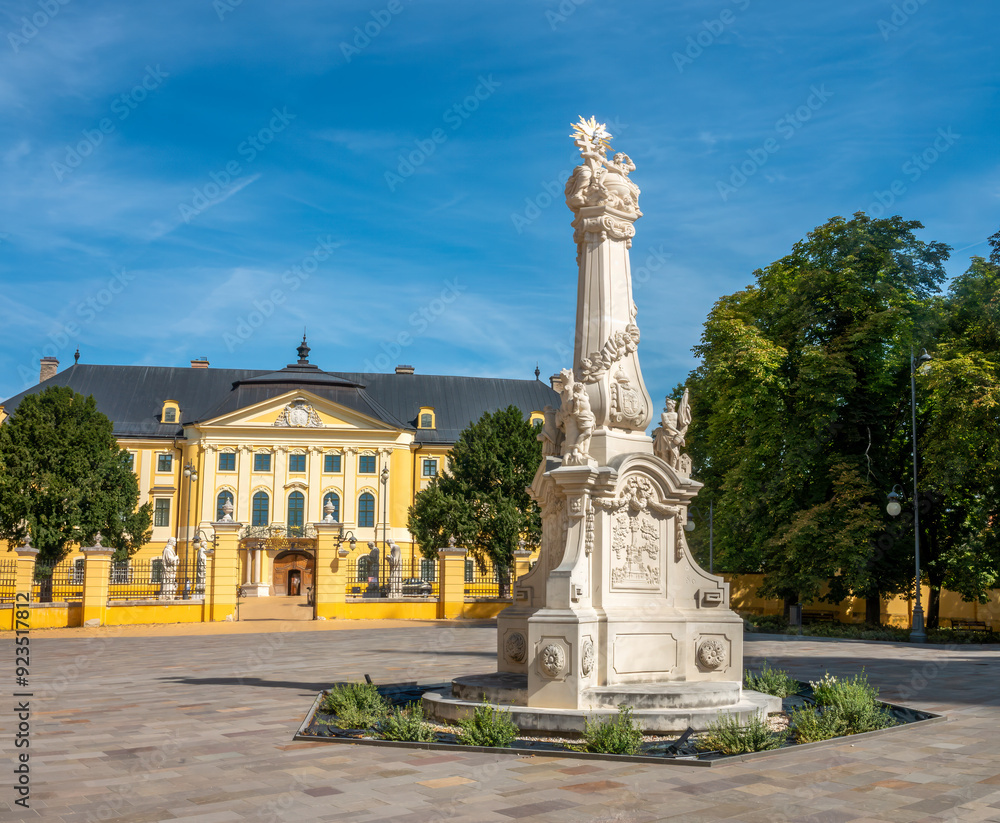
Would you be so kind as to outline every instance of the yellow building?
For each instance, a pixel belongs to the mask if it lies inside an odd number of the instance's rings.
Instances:
[[[403,552],[403,578],[433,577],[434,563],[423,563],[405,523],[414,498],[447,464],[448,452],[466,426],[488,412],[514,405],[539,422],[545,405],[558,405],[558,395],[537,379],[516,380],[420,375],[410,366],[399,366],[390,374],[327,373],[308,361],[310,349],[303,337],[296,362],[276,371],[215,369],[205,360],[191,361],[191,368],[75,364],[61,372],[53,358],[43,359],[39,385],[3,403],[7,414],[14,413],[22,397],[53,385],[67,386],[84,395],[93,395],[99,409],[111,419],[120,445],[129,451],[142,493],[153,506],[152,539],[133,559],[147,562],[159,557],[169,539],[174,538],[182,564],[190,568],[199,531],[211,541],[214,522],[224,519],[227,500],[232,506],[231,519],[241,524],[239,570],[245,596],[304,594],[314,581],[315,525],[326,517],[342,524],[345,536],[355,538],[353,568],[367,551],[367,542],[395,541]]]

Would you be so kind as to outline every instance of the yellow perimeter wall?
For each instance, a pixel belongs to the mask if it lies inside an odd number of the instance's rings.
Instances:
[[[964,602],[956,593],[945,590],[941,592],[940,625],[947,628],[951,619],[981,621],[1000,632],[1000,589],[993,589],[989,603],[985,604]],[[756,595],[764,576],[759,574],[747,575],[722,574],[730,585],[731,607],[740,613],[758,615],[779,615],[783,613],[783,605],[780,600],[763,598]],[[865,601],[851,598],[838,604],[822,602],[803,603],[803,611],[835,612],[839,621],[846,623],[863,623],[865,616]],[[910,625],[914,600],[898,597],[882,603],[881,623],[905,628]],[[921,590],[922,603],[926,614],[930,591],[926,585]]]

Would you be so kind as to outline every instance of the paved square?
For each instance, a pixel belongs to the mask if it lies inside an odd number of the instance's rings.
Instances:
[[[232,821],[549,821],[627,823],[662,820],[755,823],[863,823],[867,821],[1000,821],[1000,647],[940,648],[866,643],[747,639],[748,662],[764,657],[802,679],[816,679],[825,671],[847,675],[864,667],[885,698],[949,715],[949,722],[831,747],[707,769],[541,757],[416,751],[292,741],[291,737],[317,691],[334,681],[371,676],[377,682],[412,680],[431,682],[494,668],[495,630],[484,625],[345,623],[335,625],[259,623],[260,635],[252,624],[193,628],[190,636],[127,637],[137,629],[32,633],[32,666],[31,811],[14,807],[10,778],[4,780],[2,819],[74,823],[87,821],[217,823]],[[12,755],[11,713],[4,714],[3,749]],[[13,642],[5,641],[13,663]]]

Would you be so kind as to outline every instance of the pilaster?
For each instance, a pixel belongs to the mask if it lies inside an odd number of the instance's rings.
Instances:
[[[214,522],[213,526],[217,539],[213,564],[209,616],[209,621],[220,621],[235,613],[237,598],[237,589],[239,585],[239,531],[242,527],[242,523],[232,522]]]
[[[27,544],[15,549],[17,556],[15,592],[19,595],[27,594],[27,601],[22,597],[16,599],[19,604],[32,601],[33,587],[36,562],[39,550]]]
[[[85,558],[84,582],[82,608],[82,625],[86,626],[91,619],[98,621],[96,625],[105,625],[106,619],[113,549],[101,546],[99,539],[95,546],[81,548]]]
[[[467,553],[465,548],[456,547],[439,549],[439,587],[438,618],[450,619],[459,617],[463,613],[465,602],[465,561]]]
[[[346,616],[346,574],[348,549],[340,549],[339,540],[340,524],[335,522],[317,522],[313,524],[317,532],[315,564],[314,599],[314,617],[328,619]]]

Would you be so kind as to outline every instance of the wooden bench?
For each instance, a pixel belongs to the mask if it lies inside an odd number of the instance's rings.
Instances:
[[[802,620],[803,624],[808,623],[832,623],[837,622],[837,613],[832,611],[823,611],[803,610],[802,615]]]
[[[951,628],[958,630],[979,631],[985,632],[990,630],[988,625],[983,621],[959,619],[951,619]]]

